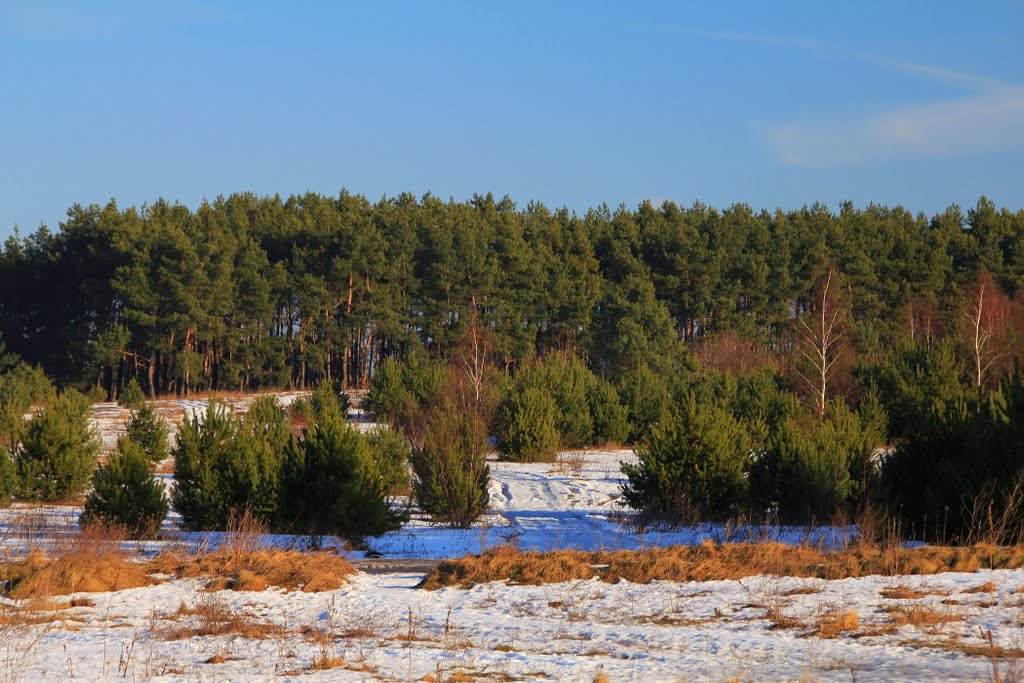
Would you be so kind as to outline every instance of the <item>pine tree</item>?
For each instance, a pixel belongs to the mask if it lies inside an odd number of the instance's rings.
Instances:
[[[624,464],[621,469],[629,481],[622,488],[626,503],[649,517],[674,522],[708,518],[720,518],[746,510],[749,486],[746,478],[751,450],[751,441],[747,428],[722,407],[701,405],[690,395],[668,418],[653,430],[648,446],[637,453],[639,461],[636,465]]]
[[[145,405],[145,396],[137,380],[133,377],[126,385],[123,389],[118,398],[118,404],[123,407],[138,410],[142,409]]]
[[[126,426],[126,431],[128,438],[141,447],[153,463],[157,463],[166,459],[170,453],[167,424],[158,416],[150,405],[143,403],[142,407],[135,411]]]
[[[599,446],[624,444],[629,436],[629,416],[628,409],[621,402],[618,393],[613,385],[604,380],[598,380],[591,389],[588,395],[588,400],[593,426],[593,445]]]
[[[540,389],[531,387],[521,391],[514,388],[506,397],[499,408],[497,420],[498,428],[498,446],[503,459],[519,462],[553,462],[556,458],[559,439],[559,434],[555,426],[556,407],[553,399]]]
[[[306,431],[300,439],[292,440],[289,444],[283,469],[281,503],[277,516],[277,526],[295,533],[336,535],[355,540],[384,533],[399,527],[403,518],[402,513],[392,509],[387,500],[384,480],[374,462],[370,444],[353,427],[338,419],[325,419]]]
[[[80,492],[88,482],[100,444],[98,436],[88,419],[89,404],[84,395],[69,389],[49,402],[23,429],[21,443],[16,450],[15,462],[17,467],[19,496],[25,499],[47,501],[59,500]]]
[[[408,441],[397,431],[387,426],[379,426],[364,435],[370,448],[373,464],[381,480],[384,493],[389,496],[401,495],[409,492],[411,486],[410,459],[411,447]]]
[[[162,483],[152,475],[151,459],[141,445],[125,437],[118,439],[117,450],[111,457],[107,465],[97,468],[92,475],[92,490],[87,496],[79,524],[84,527],[92,523],[115,524],[126,529],[131,538],[151,538],[155,536],[168,512],[168,503]]]
[[[485,511],[489,498],[488,490],[489,468],[486,462],[487,434],[487,423],[479,414],[459,406],[447,396],[432,414],[427,426],[422,445],[413,449],[411,459],[413,471],[413,494],[419,506],[435,520],[456,528],[467,528]]]

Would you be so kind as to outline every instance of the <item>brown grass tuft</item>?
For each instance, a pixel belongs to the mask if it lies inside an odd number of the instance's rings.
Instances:
[[[898,606],[884,610],[890,613],[890,619],[893,624],[899,626],[908,625],[920,628],[935,626],[941,624],[962,620],[962,617],[952,611],[933,606],[914,604],[915,605]]]
[[[893,587],[882,589],[880,592],[881,597],[885,599],[904,600],[918,599],[931,594],[927,591],[918,589],[912,589],[904,584],[899,584]]]
[[[294,550],[281,550],[267,549],[244,553],[216,551],[195,556],[165,555],[154,560],[152,570],[186,578],[205,576],[213,577],[209,588],[216,590],[222,588],[247,591],[261,591],[270,586],[307,592],[317,592],[336,589],[345,583],[356,571],[355,567],[346,559],[330,551],[305,552]]]
[[[818,621],[817,626],[817,636],[823,638],[834,638],[842,633],[856,630],[860,627],[859,614],[854,610],[850,609],[848,610],[832,610],[823,615]]]
[[[31,599],[82,592],[108,592],[150,585],[154,582],[146,565],[129,561],[129,555],[121,548],[122,530],[100,525],[91,525],[70,536],[63,538],[50,550],[33,549],[24,559],[0,565],[0,579],[7,581],[9,597],[16,599]]]
[[[498,547],[482,554],[441,562],[420,583],[421,588],[432,589],[453,585],[466,587],[479,583],[495,581],[534,585],[598,577],[611,583],[623,579],[637,583],[647,583],[653,580],[688,581],[733,580],[756,575],[767,575],[830,579],[839,579],[871,575],[930,574],[947,571],[968,572],[981,568],[1024,568],[1024,546],[1005,547],[982,545],[958,548],[928,546],[910,549],[883,549],[865,546],[832,552],[813,547],[766,543],[716,544],[709,542],[698,546],[678,546],[637,551],[591,552],[565,550],[545,552],[523,552],[511,546]]]
[[[992,593],[997,591],[997,585],[991,581],[985,583],[963,591],[962,592],[966,594]]]
[[[308,592],[319,592],[339,588],[357,570],[346,559],[331,551],[306,552],[273,548],[265,543],[267,528],[248,511],[233,516],[228,523],[227,539],[216,550],[189,556],[173,552],[157,558],[153,563],[163,573],[186,578],[205,576],[213,577],[207,589],[213,590],[228,589],[244,591],[261,591],[271,586]]]
[[[224,602],[215,597],[199,598],[191,608],[182,603],[176,612],[168,617],[179,623],[172,627],[161,630],[157,634],[168,640],[176,640],[204,636],[236,635],[244,638],[259,639],[285,635],[287,631],[284,627],[256,619],[234,611]]]

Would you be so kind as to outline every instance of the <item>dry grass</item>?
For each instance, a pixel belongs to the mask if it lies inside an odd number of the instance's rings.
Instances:
[[[264,549],[241,554],[219,550],[194,556],[171,554],[155,558],[150,569],[182,578],[211,577],[209,588],[215,590],[224,588],[233,590],[262,591],[270,586],[312,592],[333,590],[343,585],[357,569],[343,557],[328,551],[308,552],[289,550]]]
[[[357,570],[349,561],[333,552],[307,552],[261,547],[262,531],[247,522],[230,532],[228,542],[212,552],[189,554],[173,550],[145,562],[135,559],[121,546],[125,537],[122,528],[94,525],[59,539],[48,547],[42,545],[34,546],[24,558],[0,563],[0,581],[5,582],[7,597],[22,600],[36,600],[82,592],[109,592],[151,585],[158,582],[156,574],[185,578],[211,576],[211,588],[260,591],[270,586],[313,592],[337,589]]]
[[[985,583],[963,591],[962,592],[966,594],[992,593],[997,591],[997,587],[995,583],[991,581]]]
[[[183,602],[175,613],[167,617],[178,624],[158,631],[158,635],[168,640],[176,640],[195,637],[232,635],[252,639],[262,639],[285,635],[287,631],[284,627],[256,619],[234,611],[224,602],[214,597],[199,598],[193,606],[186,606]]]
[[[893,587],[882,589],[880,592],[881,597],[885,599],[900,600],[907,600],[918,599],[934,593],[928,591],[919,589],[912,589],[904,584],[899,584]]]
[[[891,623],[897,626],[911,625],[918,628],[931,627],[950,622],[960,621],[964,618],[952,611],[934,606],[915,604],[897,606],[886,609],[890,616]]]
[[[679,546],[638,551],[588,552],[565,550],[545,552],[523,552],[511,546],[498,547],[482,554],[442,562],[424,578],[421,588],[432,589],[453,585],[466,587],[479,583],[504,580],[513,583],[535,585],[598,577],[611,583],[623,579],[637,583],[647,583],[653,580],[688,581],[734,580],[757,575],[791,576],[831,580],[872,575],[931,574],[948,571],[969,572],[984,568],[1024,568],[1024,546],[1004,547],[989,545],[962,547],[922,547],[913,549],[860,547],[834,552],[808,546],[794,546],[776,543],[715,544],[708,542],[698,546]]]
[[[0,578],[8,583],[8,596],[15,599],[31,599],[82,592],[108,592],[150,585],[155,582],[149,575],[152,571],[147,565],[133,562],[122,548],[123,530],[93,524],[76,534],[62,538],[49,550],[33,549],[25,558],[0,565]]]
[[[843,633],[857,630],[860,626],[859,614],[854,610],[849,609],[845,610],[830,610],[823,615],[817,622],[817,636],[823,638],[834,638]]]
[[[267,546],[264,540],[267,530],[248,511],[229,521],[227,540],[215,550],[191,555],[171,552],[155,559],[152,564],[160,572],[186,578],[205,576],[212,577],[209,588],[213,590],[224,589],[251,591],[261,591],[271,586],[308,592],[317,592],[338,589],[357,569],[344,558],[331,551],[307,552],[279,549]]]

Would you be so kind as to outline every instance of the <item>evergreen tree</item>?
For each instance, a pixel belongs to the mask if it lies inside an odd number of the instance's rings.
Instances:
[[[591,388],[588,397],[589,408],[593,425],[593,444],[599,446],[623,444],[627,441],[630,431],[628,408],[620,402],[619,394],[611,383],[599,379]]]
[[[381,480],[382,489],[385,495],[393,496],[409,493],[411,485],[410,459],[411,453],[411,444],[399,433],[388,426],[380,426],[365,434],[371,454],[371,460]]]
[[[142,407],[135,411],[126,426],[127,437],[133,442],[142,448],[151,462],[158,463],[166,459],[170,455],[169,433],[166,423],[157,416],[153,408],[147,404],[143,403]]]
[[[461,406],[447,396],[431,415],[421,446],[413,448],[411,459],[413,474],[413,494],[419,506],[435,520],[457,528],[467,528],[485,511],[489,498],[487,489],[489,478],[489,468],[486,461],[487,435],[487,422],[477,413]]]
[[[559,435],[555,425],[556,406],[554,400],[540,389],[531,387],[521,391],[514,389],[509,392],[499,408],[497,417],[498,431],[498,446],[503,459],[519,462],[552,462],[556,459]]]
[[[145,407],[145,396],[137,380],[133,377],[123,389],[118,398],[118,404],[123,407],[139,410]]]
[[[370,444],[352,427],[337,419],[324,419],[303,434],[302,438],[290,442],[282,475],[282,489],[281,506],[278,513],[278,526],[293,532],[311,534],[331,534],[357,540],[367,536],[378,535],[399,527],[404,516],[388,504],[384,479],[374,461]]]
[[[747,503],[749,485],[746,477],[751,454],[751,441],[747,428],[722,407],[698,404],[691,395],[652,431],[648,446],[637,453],[639,461],[636,465],[622,464],[622,470],[628,480],[622,487],[623,496],[627,504],[648,517],[676,522],[687,520],[724,517],[744,511]]]
[[[243,421],[211,400],[204,414],[185,418],[180,428],[173,454],[175,461],[175,486],[171,496],[174,507],[181,515],[183,526],[193,530],[223,530],[232,515],[247,510],[258,518],[268,522],[274,519],[277,512],[281,470],[288,430],[282,413],[274,421],[265,419],[264,411],[258,409],[251,419]]]
[[[48,402],[40,413],[34,416],[23,429],[21,441],[15,452],[15,461],[17,466],[19,497],[32,500],[51,501],[66,498],[82,491],[88,482],[100,445],[98,436],[89,421],[88,412],[90,407],[87,399],[80,393],[68,389]]]
[[[84,527],[92,523],[115,524],[126,529],[132,538],[151,538],[156,535],[168,511],[168,503],[162,483],[152,475],[151,459],[143,447],[129,438],[123,437],[118,440],[116,452],[111,456],[107,465],[97,468],[92,474],[92,490],[87,496],[79,524]]]

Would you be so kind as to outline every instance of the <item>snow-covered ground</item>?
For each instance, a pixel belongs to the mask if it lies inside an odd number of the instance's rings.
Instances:
[[[114,593],[78,594],[88,605],[46,612],[40,623],[25,624],[0,614],[0,681],[129,680],[184,681],[341,680],[496,680],[592,681],[601,673],[611,681],[698,681],[753,680],[864,681],[1013,680],[1015,656],[1024,655],[1024,570],[916,577],[872,577],[834,581],[757,576],[741,580],[698,583],[606,584],[594,579],[534,587],[493,583],[434,591],[417,589],[422,573],[406,573],[399,562],[398,573],[359,574],[341,589],[324,593],[207,591],[202,580],[186,579]],[[370,541],[373,553],[402,560],[455,557],[511,541],[524,549],[617,549],[751,537],[840,543],[853,531],[827,528],[733,529],[714,524],[669,531],[638,531],[621,523],[619,463],[636,458],[629,450],[563,453],[559,465],[491,463],[490,510],[472,530],[455,530],[434,526],[418,515],[402,529]],[[0,552],[7,557],[74,532],[79,509],[73,506],[15,507],[0,512]],[[210,624],[205,614],[232,615],[268,633],[262,638],[230,631],[219,635],[192,635],[189,629]],[[219,537],[178,532],[173,515],[164,526],[166,540],[133,546],[143,553],[155,552],[165,543],[215,544]],[[113,443],[126,415],[108,408],[96,418],[105,439]],[[857,622],[833,639],[817,632],[820,622],[853,612]],[[170,401],[161,408],[169,419],[194,406]],[[303,539],[278,535],[267,540],[278,545],[302,545]],[[329,669],[313,669],[317,660],[335,665]]]
[[[873,681],[995,680],[992,661],[985,655],[991,630],[995,647],[1021,648],[1021,596],[1013,592],[1024,583],[1021,572],[994,571],[896,579],[876,577],[831,582],[767,577],[704,583],[607,584],[594,580],[533,587],[491,583],[468,589],[448,588],[432,592],[416,589],[420,574],[357,575],[350,585],[329,593],[205,591],[198,580],[180,580],[159,586],[88,596],[96,605],[61,610],[55,622],[29,627],[0,627],[5,653],[1,672],[5,680],[67,680],[252,681],[275,680],[516,680],[591,681],[601,671],[612,681],[747,680]],[[175,611],[211,608],[276,626],[279,632],[262,639],[231,634],[188,637],[188,628],[204,625],[203,617],[175,615]],[[892,626],[891,609],[918,604],[950,621],[930,626]],[[824,615],[853,610],[860,619],[857,629],[830,639],[815,635],[816,625]],[[881,592],[898,584],[923,589],[928,594],[918,599],[889,600]],[[314,661],[325,656],[345,661],[329,671],[310,671]],[[999,587],[995,593],[964,592],[990,580]],[[774,609],[793,622],[780,629],[769,616]],[[997,662],[1004,681],[1013,662]]]

